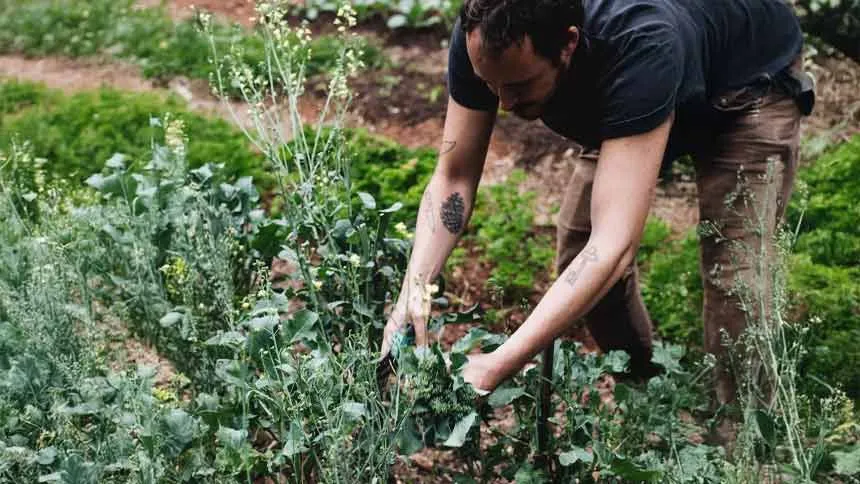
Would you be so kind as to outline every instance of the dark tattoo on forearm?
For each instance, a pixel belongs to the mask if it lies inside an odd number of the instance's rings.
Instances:
[[[565,281],[572,286],[576,283],[588,263],[598,261],[598,255],[595,247],[587,247],[572,261],[566,272]],[[574,265],[579,261],[578,266]]]
[[[449,196],[447,200],[442,204],[441,211],[441,217],[443,225],[453,234],[458,234],[463,228],[464,221],[465,201],[457,191]]]
[[[422,206],[426,207],[425,209],[425,213],[428,225],[429,225],[431,233],[435,233],[437,225],[433,197],[429,186],[425,190],[424,196],[422,202]]]
[[[440,151],[440,155],[446,154],[452,151],[453,151],[456,146],[456,141],[443,140],[442,147]]]

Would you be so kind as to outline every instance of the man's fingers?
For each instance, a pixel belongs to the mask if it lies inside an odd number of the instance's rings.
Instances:
[[[423,347],[427,347],[427,320],[426,316],[418,316],[414,317],[412,322],[415,330],[415,338],[416,346]]]
[[[380,357],[380,361],[384,360],[389,354],[393,344],[394,336],[399,329],[400,326],[394,318],[390,318],[384,328],[383,339],[381,346]]]

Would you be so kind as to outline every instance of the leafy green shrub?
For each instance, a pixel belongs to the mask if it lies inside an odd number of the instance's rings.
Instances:
[[[860,187],[860,135],[856,135],[852,139],[820,157],[815,162],[799,171],[798,180],[800,188],[808,191],[808,198],[804,197],[804,193],[794,197],[787,212],[787,217],[790,228],[800,226],[795,251],[809,254],[814,262],[827,265],[854,266],[860,259],[860,226],[857,222],[860,218],[860,206],[856,203]]]
[[[860,293],[858,287],[856,265],[860,257],[860,230],[857,223],[860,218],[860,210],[856,201],[860,186],[860,136],[854,136],[851,140],[825,153],[812,164],[801,169],[798,174],[799,193],[793,198],[786,214],[790,228],[799,228],[789,282],[794,304],[793,312],[800,318],[816,320],[809,335],[809,352],[803,360],[802,368],[808,376],[824,379],[840,385],[849,396],[856,400],[860,397],[858,354],[854,349],[856,345],[845,343],[856,339],[860,325]],[[821,386],[806,379],[807,390],[816,393],[823,391]]]
[[[671,342],[701,346],[703,339],[703,327],[702,314],[703,292],[699,264],[698,240],[695,231],[691,231],[682,240],[670,240],[671,231],[665,223],[656,219],[650,219],[646,225],[637,258],[641,268],[642,296],[651,317],[654,321],[657,333]]]
[[[402,215],[409,224],[414,223],[423,193],[432,175],[436,164],[437,154],[436,150],[425,148],[413,150],[405,148],[392,141],[373,136],[364,131],[356,130],[348,133],[346,137],[351,163],[351,179],[355,189],[370,193],[379,200],[382,205],[388,206],[396,202],[403,203]]]
[[[19,111],[27,107],[36,105],[45,101],[50,94],[57,95],[57,92],[51,92],[42,85],[28,82],[20,82],[16,80],[12,80],[6,81],[0,80],[0,114],[8,115]],[[4,118],[0,118],[0,127],[4,126],[3,125]]]
[[[551,236],[535,232],[533,204],[536,194],[532,192],[520,193],[520,186],[527,176],[523,170],[514,170],[505,182],[487,187],[478,191],[476,205],[469,223],[474,233],[466,236],[474,240],[483,252],[482,258],[494,265],[490,278],[490,283],[499,287],[504,291],[504,297],[514,301],[532,294],[539,275],[548,273],[554,256]]]
[[[65,96],[53,91],[44,91],[39,85],[12,83],[0,92],[3,105],[23,107],[4,119],[0,131],[0,144],[8,145],[14,137],[31,140],[34,155],[45,160],[44,168],[48,183],[65,178],[81,180],[100,171],[103,163],[115,153],[123,153],[130,159],[132,167],[139,167],[150,159],[152,151],[150,141],[165,128],[150,121],[168,111],[184,122],[184,129],[190,140],[187,149],[188,162],[193,167],[221,160],[228,161],[224,173],[229,178],[252,175],[261,180],[264,186],[271,179],[263,168],[262,158],[249,149],[249,144],[242,134],[222,120],[208,118],[189,112],[182,101],[175,97],[164,99],[152,94],[130,94],[108,89]],[[24,99],[28,102],[40,102],[26,107]]]
[[[855,267],[841,267],[816,264],[808,254],[797,254],[792,261],[789,283],[794,299],[794,310],[800,318],[812,320],[807,343],[808,352],[802,360],[801,370],[806,377],[803,381],[803,389],[813,394],[827,393],[820,383],[809,378],[814,377],[829,384],[840,387],[851,399],[860,400],[860,348],[856,343],[860,337],[860,283],[860,271]]]

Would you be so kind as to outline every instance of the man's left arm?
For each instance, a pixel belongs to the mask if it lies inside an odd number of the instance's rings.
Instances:
[[[505,343],[492,353],[471,358],[463,373],[465,379],[479,389],[490,390],[525,366],[536,355],[566,331],[571,323],[586,314],[610,289],[634,260],[647,217],[673,118],[671,114],[669,118],[656,128],[646,133],[606,140],[602,144],[595,177],[591,201],[592,231],[587,245],[559,276],[527,319]]]

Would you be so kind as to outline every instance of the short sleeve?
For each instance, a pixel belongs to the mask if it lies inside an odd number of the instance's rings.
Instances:
[[[455,24],[451,38],[449,50],[448,77],[448,87],[449,95],[459,104],[469,109],[496,112],[498,104],[498,98],[493,94],[482,80],[475,75],[466,47],[466,38],[458,20]]]
[[[661,24],[626,33],[625,38],[612,39],[615,53],[609,61],[609,66],[600,82],[603,102],[600,139],[609,139],[645,133],[655,128],[665,121],[674,110],[684,71],[684,55],[683,44],[677,32],[667,25]]]

